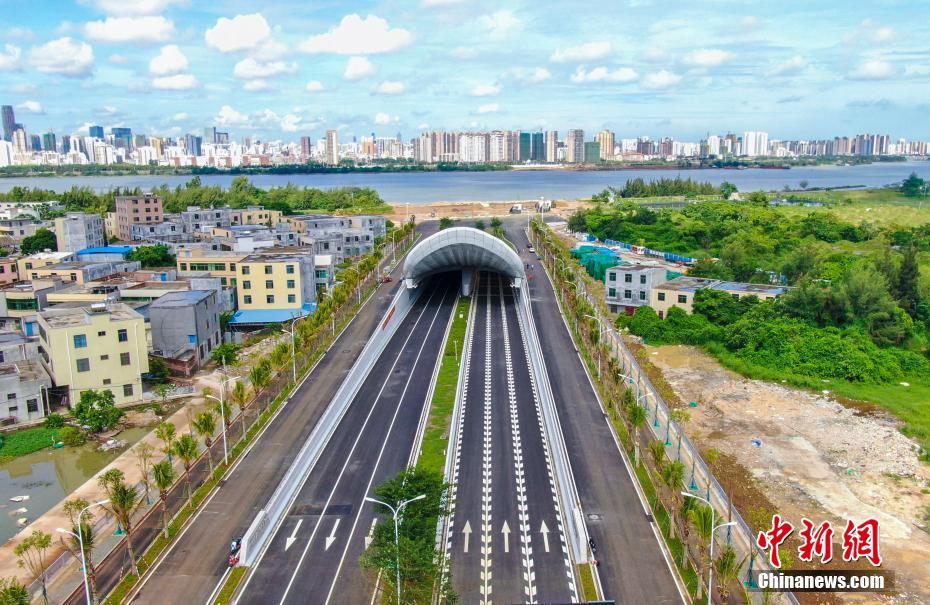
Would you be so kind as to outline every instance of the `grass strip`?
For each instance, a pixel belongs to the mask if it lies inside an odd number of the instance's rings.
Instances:
[[[232,602],[234,596],[239,585],[246,574],[248,568],[243,566],[238,566],[233,568],[213,602],[212,605],[227,605]]]
[[[595,601],[599,599],[590,564],[583,563],[577,565],[577,574],[580,579],[582,595],[582,599],[585,601]]]

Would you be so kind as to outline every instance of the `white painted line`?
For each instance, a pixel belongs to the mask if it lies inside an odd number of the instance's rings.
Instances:
[[[364,540],[366,550],[369,548],[372,542],[375,529],[378,522],[378,517],[373,517],[371,525],[369,531]]]
[[[303,519],[301,517],[297,522],[290,536],[286,538],[285,545],[285,552],[289,549],[296,540],[296,536],[302,523]]]
[[[467,554],[469,551],[469,545],[470,537],[472,530],[469,521],[466,520],[465,524],[462,531],[464,538],[463,542],[464,542],[463,552]]]
[[[509,553],[510,548],[509,547],[509,538],[511,531],[508,524],[506,520],[505,520],[502,527],[501,533],[503,534],[504,544],[504,549],[505,553]]]
[[[330,535],[326,537],[325,542],[325,550],[328,550],[332,544],[336,540],[335,535],[338,527],[341,521],[341,517],[337,517],[333,526],[331,530]]]

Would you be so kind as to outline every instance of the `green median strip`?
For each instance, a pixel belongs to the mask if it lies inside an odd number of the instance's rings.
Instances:
[[[239,585],[246,574],[248,568],[243,566],[239,566],[233,568],[213,602],[212,605],[227,605],[232,602],[235,593]]]
[[[583,563],[577,565],[577,574],[580,579],[582,595],[583,601],[597,601],[601,596],[598,594],[592,571],[590,564]]]

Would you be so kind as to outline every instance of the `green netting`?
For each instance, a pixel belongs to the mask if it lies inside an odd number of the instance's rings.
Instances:
[[[666,281],[670,281],[683,275],[683,273],[675,271],[667,270],[666,273]]]

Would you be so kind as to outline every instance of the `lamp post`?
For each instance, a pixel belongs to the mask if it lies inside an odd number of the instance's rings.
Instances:
[[[599,317],[589,314],[585,314],[584,317],[590,318],[595,320],[598,324],[599,334],[599,345],[604,332],[604,327]],[[598,378],[602,377],[601,376],[601,351],[599,350],[597,351],[598,363]]]
[[[396,581],[397,605],[401,605],[401,585],[400,564],[399,541],[399,532],[400,514],[404,507],[411,503],[425,498],[426,494],[422,494],[411,499],[398,503],[396,508],[385,502],[366,496],[364,500],[374,503],[380,504],[385,506],[391,510],[393,514],[395,539],[396,561]]]
[[[79,543],[79,548],[81,552],[81,558],[86,601],[87,605],[92,605],[91,595],[88,576],[88,572],[85,554],[83,546],[83,542],[81,524],[83,522],[84,514],[91,508],[97,506],[101,506],[109,503],[109,499],[93,503],[81,510],[78,516],[78,531],[77,533],[61,528],[56,528],[56,532],[69,534],[76,537]]]
[[[225,416],[225,383],[240,379],[237,377],[231,377],[221,383],[221,399],[207,393],[206,397],[214,400],[220,403],[220,410],[222,431],[224,454],[224,464],[228,465],[228,452]]]
[[[711,532],[709,549],[710,563],[708,573],[707,605],[711,605],[712,601],[713,585],[714,542],[714,537],[716,530],[725,527],[736,525],[736,521],[732,521],[718,525],[715,525],[716,512],[709,500],[688,492],[682,491],[681,493],[683,496],[693,498],[705,503],[711,510],[712,515],[711,522],[712,528]]]
[[[292,380],[296,385],[296,355],[295,332],[295,322],[301,317],[294,317],[291,321],[289,330],[282,328],[282,330],[290,336],[292,348]]]

